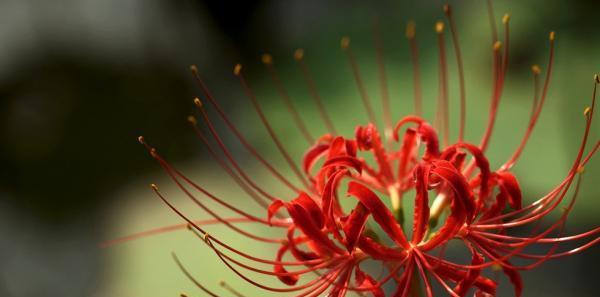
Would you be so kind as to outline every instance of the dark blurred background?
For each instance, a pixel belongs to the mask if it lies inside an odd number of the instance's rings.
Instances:
[[[437,84],[434,22],[443,17],[440,1],[383,1],[376,4],[359,1],[253,1],[63,0],[59,1],[1,0],[0,9],[0,223],[0,296],[177,296],[183,286],[198,296],[169,259],[169,251],[187,245],[185,235],[163,235],[104,249],[97,248],[100,241],[179,221],[154,199],[146,184],[164,179],[157,166],[135,139],[141,133],[172,162],[213,183],[215,188],[226,188],[207,161],[184,118],[195,110],[191,100],[198,92],[188,68],[190,64],[197,64],[203,77],[228,111],[259,148],[267,152],[275,151],[232,76],[232,66],[240,61],[263,106],[297,159],[305,149],[258,60],[265,51],[273,54],[284,81],[305,119],[317,118],[291,55],[296,48],[303,47],[320,89],[338,127],[345,133],[366,122],[349,68],[339,49],[339,37],[349,35],[374,102],[379,98],[371,29],[373,17],[380,18],[395,119],[413,110],[409,56],[403,30],[408,19],[416,19],[421,50],[427,114],[433,115]],[[545,67],[547,56],[547,34],[551,29],[557,32],[556,70],[546,109],[522,161],[515,168],[530,202],[543,194],[562,179],[577,151],[583,120],[581,113],[591,97],[592,75],[600,70],[600,34],[598,28],[599,1],[499,1],[494,2],[498,22],[506,11],[512,14],[511,65],[497,129],[489,154],[493,164],[500,164],[514,149],[526,123],[532,88],[529,69],[533,62]],[[481,134],[486,117],[490,78],[489,31],[484,1],[450,1],[454,6],[465,58],[469,98],[468,139],[475,142]],[[546,264],[532,272],[525,272],[526,296],[598,296],[600,254],[597,246],[580,255]],[[597,159],[591,161],[578,203],[565,232],[580,232],[598,225],[600,167]],[[457,99],[453,53],[449,53],[453,101]],[[325,132],[317,121],[308,121],[314,132]],[[592,140],[598,140],[599,122],[595,121]],[[200,268],[207,266],[205,256],[198,256]],[[220,275],[226,268],[215,268]]]

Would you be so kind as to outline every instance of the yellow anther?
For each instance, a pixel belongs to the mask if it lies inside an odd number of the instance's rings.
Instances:
[[[600,84],[600,76],[597,74],[594,75],[594,80],[596,84]]]
[[[197,73],[198,71],[198,69],[196,65],[192,64],[191,66],[190,64],[190,69],[193,73]]]
[[[152,183],[151,185],[150,183],[150,187],[155,191],[158,191],[158,186],[156,184]]]
[[[579,168],[578,166],[577,173],[579,174],[583,174],[585,172],[585,168],[584,166],[580,166]]]
[[[203,106],[201,105],[203,105],[201,100],[197,97],[193,99],[193,101],[196,106],[201,107]]]
[[[233,73],[237,76],[240,75],[242,67],[242,65],[240,64],[236,64],[234,67]]]
[[[586,118],[590,113],[591,111],[591,107],[587,107],[585,108],[583,113]]]
[[[549,39],[550,41],[554,41],[555,39],[555,33],[556,32],[552,31],[549,33]]]
[[[138,142],[142,143],[140,144],[145,144],[145,140],[143,136],[138,136]]]
[[[533,64],[535,65],[532,65],[531,69],[534,74],[539,75],[541,73],[541,69],[537,64]]]
[[[188,295],[184,293],[182,293],[181,292],[180,297],[188,297]]]
[[[438,34],[443,33],[444,27],[444,23],[441,21],[437,21],[439,22],[436,22],[435,26],[435,30]]]
[[[345,36],[343,37],[342,38],[340,44],[342,49],[346,49],[349,48],[350,44],[350,40],[349,37]]]
[[[510,13],[509,15],[508,13],[504,15],[502,20],[503,24],[507,24],[509,22],[510,18]]]
[[[493,46],[493,48],[495,51],[499,51],[502,47],[502,42],[498,41],[496,41]]]
[[[412,20],[407,23],[406,32],[406,37],[409,39],[411,39],[415,37],[416,35],[416,23]]]
[[[190,115],[190,116],[187,117],[187,121],[191,124],[195,126],[196,124],[197,126],[197,121],[195,117]]]
[[[298,61],[303,59],[304,55],[304,50],[300,48],[298,49],[296,49],[294,53],[294,59]]]
[[[271,55],[266,53],[262,55],[261,59],[264,64],[271,64],[273,63],[273,59]]]

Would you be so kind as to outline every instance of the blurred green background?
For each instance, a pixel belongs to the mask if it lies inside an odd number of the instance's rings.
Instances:
[[[193,218],[207,218],[206,214],[189,204],[135,139],[141,134],[177,167],[213,192],[259,215],[263,213],[240,194],[208,157],[184,119],[196,111],[191,99],[199,94],[187,67],[196,63],[209,86],[250,140],[281,169],[287,168],[272,144],[232,74],[233,64],[240,62],[265,111],[290,152],[299,160],[306,147],[260,62],[260,54],[271,53],[287,89],[315,135],[325,132],[291,54],[300,46],[337,128],[347,136],[366,119],[352,75],[339,47],[340,36],[348,35],[378,114],[381,110],[371,26],[373,17],[380,17],[394,119],[412,112],[412,80],[407,42],[403,36],[407,20],[416,20],[421,53],[425,114],[434,115],[437,92],[437,52],[433,24],[443,17],[440,1],[384,1],[373,3],[358,1],[206,1],[91,0],[36,1],[0,0],[0,251],[0,296],[115,296],[177,296],[181,292],[202,296],[183,276],[170,258],[174,250],[203,283],[219,291],[217,283],[221,278],[251,296],[265,295],[234,277],[202,243],[184,230],[101,249],[97,247],[100,242],[147,229],[182,222],[153,196],[147,185],[153,181]],[[511,13],[511,58],[506,86],[488,156],[495,167],[508,158],[519,141],[527,122],[532,94],[530,66],[535,63],[545,68],[547,57],[547,34],[551,29],[557,32],[556,66],[545,111],[515,171],[523,187],[527,201],[534,201],[562,180],[576,154],[583,129],[582,109],[589,104],[593,74],[600,71],[600,34],[597,29],[600,1],[494,1],[498,23],[505,12]],[[490,36],[485,1],[453,1],[465,63],[468,101],[467,140],[477,142],[483,131],[487,115],[491,76]],[[598,296],[600,249],[595,246],[581,255],[544,264],[534,272],[525,272],[526,296]],[[596,157],[587,168],[582,193],[567,225],[566,233],[580,232],[598,225],[600,166]],[[265,257],[274,257],[274,250],[242,239],[221,227],[208,227],[210,232]],[[277,186],[229,136],[224,137],[255,178]],[[451,127],[456,129],[458,92],[454,56],[450,49]],[[506,279],[502,279],[500,296],[511,296]],[[600,122],[594,122],[591,141],[598,141]],[[252,229],[259,234],[268,234],[268,230]]]

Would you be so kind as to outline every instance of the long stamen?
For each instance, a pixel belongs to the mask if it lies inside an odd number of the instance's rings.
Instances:
[[[317,108],[321,118],[325,124],[329,132],[334,135],[337,135],[335,128],[326,110],[319,94],[317,90],[316,85],[310,71],[308,67],[304,61],[304,49],[297,49],[294,54],[294,59],[297,61],[302,73],[303,78],[308,88],[312,98]]]
[[[413,70],[413,82],[414,98],[415,112],[417,116],[422,116],[422,94],[421,87],[420,70],[419,59],[418,46],[416,36],[416,26],[414,21],[408,21],[406,29],[406,36],[409,42],[410,52]]]
[[[230,163],[236,170],[241,177],[251,188],[255,190],[263,196],[268,199],[272,201],[278,198],[276,198],[254,182],[246,173],[238,163],[233,156],[218,134],[208,116],[205,109],[199,98],[195,98],[194,103],[198,108],[201,114],[202,118],[209,129],[212,136],[216,141],[219,146]],[[299,190],[295,188],[291,188],[296,192],[299,192]]]
[[[306,189],[312,190],[311,186],[308,182],[295,162],[285,148],[280,140],[277,136],[271,125],[267,119],[254,94],[250,87],[246,81],[243,74],[241,70],[241,65],[237,64],[234,69],[234,74],[238,77],[243,88],[247,96],[250,100],[261,121],[266,129],[272,140],[294,173],[297,177],[304,185]]]
[[[459,129],[458,142],[462,142],[464,138],[464,134],[466,122],[466,94],[464,74],[462,57],[455,22],[450,5],[444,5],[444,12],[448,19],[452,39],[456,58],[458,74],[459,81],[460,97],[460,122]]]
[[[237,297],[244,297],[246,296],[240,293],[240,292],[236,290],[223,280],[221,280],[220,282],[219,280],[219,285],[223,288],[228,291],[232,294]]]
[[[214,107],[221,118],[226,124],[230,130],[237,138],[251,155],[257,159],[265,168],[286,186],[295,192],[299,192],[299,189],[295,186],[278,171],[249,143],[227,116],[221,106],[214,98],[206,85],[200,77],[198,69],[195,65],[191,65],[190,69],[197,83],[208,100],[210,104]]]
[[[369,96],[361,76],[359,67],[357,62],[350,47],[350,39],[347,37],[343,37],[340,44],[342,49],[346,54],[347,59],[351,67],[354,78],[362,101],[368,116],[370,122],[376,125],[377,123],[377,118],[373,110]]]
[[[228,175],[239,185],[241,189],[245,192],[255,201],[264,208],[268,208],[269,203],[256,194],[238,175],[234,173],[232,168],[216,153],[200,129],[197,124],[196,118],[192,116],[188,116],[188,121],[192,126],[194,130],[196,135],[206,147],[208,151],[211,156]]]
[[[293,103],[288,93],[284,87],[274,65],[272,56],[269,54],[263,54],[261,59],[263,63],[266,67],[270,75],[271,79],[275,86],[280,96],[284,102],[296,125],[299,129],[310,146],[314,143],[314,138],[309,131],[304,122],[300,116]]]
[[[498,42],[498,36],[494,14],[492,2],[492,0],[488,0],[487,3],[487,10],[490,27],[491,31],[492,39],[492,44],[494,44],[497,40]]]
[[[520,156],[536,124],[543,107],[546,100],[550,80],[554,62],[555,34],[554,32],[550,32],[549,37],[550,47],[549,54],[548,67],[546,73],[541,95],[537,101],[537,93],[534,99],[535,109],[532,113],[527,129],[523,137],[519,146],[507,163],[502,166],[502,169],[507,170],[511,168],[516,162]],[[532,70],[536,79],[536,90],[537,88],[537,78],[539,75],[540,69],[535,64]]]
[[[439,82],[440,86],[439,97],[438,117],[436,119],[443,132],[443,143],[446,147],[449,143],[449,117],[448,94],[448,86],[447,63],[444,36],[444,22],[438,21],[434,27],[438,37],[439,57]]]
[[[390,99],[387,81],[383,51],[383,44],[381,34],[379,18],[375,18],[373,22],[373,35],[376,52],[376,58],[378,69],[379,82],[380,88],[382,105],[383,109],[383,113],[385,128],[385,135],[387,140],[392,140],[392,123],[391,114]]]

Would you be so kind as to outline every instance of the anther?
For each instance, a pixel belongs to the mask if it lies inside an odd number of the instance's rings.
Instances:
[[[587,107],[585,108],[583,113],[586,118],[590,113],[591,111],[591,107]]]
[[[266,53],[261,56],[262,63],[263,62],[265,64],[271,64],[273,63],[273,59],[271,55]]]
[[[156,184],[152,183],[151,185],[150,183],[150,187],[155,191],[158,191],[158,186]]]
[[[234,75],[239,76],[241,72],[242,66],[241,64],[236,64],[233,71]]]
[[[584,166],[580,166],[579,168],[578,166],[577,173],[579,174],[583,174],[585,172],[585,168]]]
[[[304,50],[300,48],[298,49],[296,49],[294,53],[294,59],[298,61],[302,60],[304,55]]]
[[[187,118],[187,121],[191,124],[195,126],[197,125],[197,121],[195,117],[191,115],[190,114]]]
[[[193,228],[192,224],[188,223],[186,226],[186,228],[190,231],[194,230],[193,229]]]
[[[510,18],[510,13],[509,15],[508,13],[504,15],[502,21],[504,25],[505,23],[505,25],[509,22]]]
[[[341,44],[341,48],[344,49],[348,49],[350,45],[350,40],[347,36],[343,36],[345,37],[342,37],[340,44]]]
[[[539,75],[541,73],[541,69],[537,64],[533,64],[535,65],[532,65],[531,69],[534,74]]]
[[[193,99],[193,101],[196,106],[198,107],[202,107],[202,105],[203,105],[201,100],[197,97]]]
[[[184,293],[182,293],[181,292],[180,297],[188,297],[188,295]]]
[[[555,33],[556,32],[552,31],[549,33],[549,39],[550,41],[554,41],[555,39]]]
[[[139,143],[144,144],[145,144],[145,140],[143,136],[138,136],[138,138],[137,138]]]
[[[413,39],[416,35],[416,23],[412,20],[407,23],[406,32],[406,37],[409,39]]]
[[[151,156],[155,158],[157,157],[157,152],[155,148],[151,148],[150,151]]]
[[[498,41],[496,41],[493,46],[493,48],[495,51],[499,51],[502,47],[502,42]]]
[[[450,16],[452,13],[451,8],[449,4],[444,4],[443,7],[444,14],[447,16]]]
[[[596,84],[600,84],[600,76],[597,74],[594,75],[594,80]]]
[[[206,242],[208,242],[210,235],[206,232],[202,234],[202,239]]]
[[[196,65],[192,64],[191,66],[190,64],[190,71],[195,74],[198,73],[198,69]]]
[[[443,33],[444,29],[444,23],[442,21],[438,21],[437,23],[436,21],[435,27],[435,31],[439,34]]]

